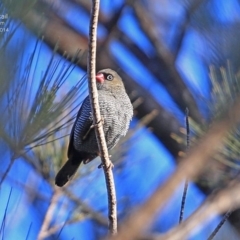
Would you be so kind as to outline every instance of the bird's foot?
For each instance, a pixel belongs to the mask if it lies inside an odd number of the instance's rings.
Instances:
[[[87,164],[93,160],[98,156],[94,154],[91,155],[90,154],[88,158],[83,160],[83,163],[86,164]]]
[[[104,122],[104,119],[105,118],[101,117],[101,120],[95,124],[92,124],[86,133],[83,137],[83,140],[85,140],[88,136],[91,130],[97,126],[98,124],[102,123],[103,126]]]
[[[82,161],[84,162],[82,163],[86,164],[90,162],[92,160],[88,159],[86,159]]]
[[[101,123],[103,126],[104,124],[104,119],[101,115],[101,119],[93,126],[95,127]]]
[[[107,165],[107,170],[111,169],[109,168],[114,168],[114,164],[110,161],[110,163],[108,167]],[[103,167],[104,167],[104,165],[102,162],[98,167],[99,169]],[[109,157],[111,157],[110,155]]]
[[[110,163],[108,167],[107,168],[108,171],[111,167],[111,169],[114,168],[114,164],[110,161]]]
[[[90,128],[93,128],[100,124],[104,125],[102,124],[104,124],[104,119],[101,115],[101,118],[96,124],[92,124]]]

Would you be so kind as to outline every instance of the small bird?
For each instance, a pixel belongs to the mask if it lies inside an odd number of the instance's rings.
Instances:
[[[133,115],[133,108],[122,81],[121,77],[114,71],[110,69],[105,69],[98,72],[96,75],[97,86],[100,111],[103,123],[103,128],[108,149],[109,150],[115,146],[121,137],[126,135]],[[78,113],[70,135],[70,140],[68,148],[68,159],[64,166],[60,170],[56,176],[55,180],[55,184],[60,187],[66,184],[70,178],[74,175],[81,163],[87,163],[99,156],[99,152],[93,122],[93,116],[92,116],[90,100],[88,95],[85,99]]]

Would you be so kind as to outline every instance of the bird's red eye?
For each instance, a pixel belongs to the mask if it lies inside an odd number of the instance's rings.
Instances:
[[[100,83],[103,83],[104,81],[104,74],[102,73],[98,73],[96,76],[96,81]]]

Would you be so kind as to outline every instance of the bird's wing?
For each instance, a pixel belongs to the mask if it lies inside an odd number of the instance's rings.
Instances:
[[[75,139],[74,138],[74,134],[76,134],[80,137],[78,137],[78,143],[76,144],[82,144],[83,140],[84,142],[84,137],[91,127],[93,123],[91,111],[91,106],[89,97],[86,97],[81,107],[80,108],[78,113],[74,124],[72,128],[70,136],[70,140],[68,150],[68,158],[73,155],[74,151],[75,153],[76,151],[74,147],[74,143]]]

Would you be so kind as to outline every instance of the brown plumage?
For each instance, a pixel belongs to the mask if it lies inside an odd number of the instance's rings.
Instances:
[[[114,71],[110,69],[105,69],[98,72],[96,76],[100,112],[103,119],[103,128],[105,135],[108,150],[112,149],[118,142],[121,136],[123,136],[127,133],[133,114],[133,109],[129,98],[125,90],[121,77]],[[68,150],[68,160],[58,173],[55,179],[56,185],[62,187],[72,177],[77,170],[81,162],[87,163],[95,158],[99,155],[98,147],[94,128],[92,127],[93,123],[91,110],[90,100],[88,96],[84,101],[79,111],[71,132]]]

